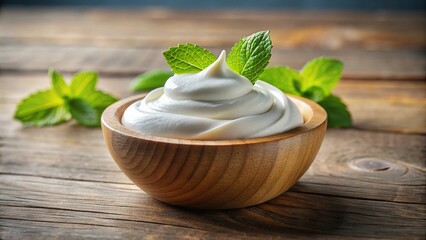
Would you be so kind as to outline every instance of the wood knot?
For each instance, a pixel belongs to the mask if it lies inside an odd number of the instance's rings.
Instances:
[[[389,162],[380,159],[372,158],[360,158],[350,162],[350,165],[354,168],[358,170],[365,171],[374,172],[378,172],[387,171],[391,169],[393,164]]]

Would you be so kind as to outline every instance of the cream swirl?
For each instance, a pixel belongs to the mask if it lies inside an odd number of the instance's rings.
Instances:
[[[130,105],[125,111],[122,118],[122,125],[134,131],[149,135],[183,139],[217,140],[222,139],[237,139],[267,136],[283,132],[302,125],[303,121],[302,115],[297,107],[282,91],[267,83],[259,80],[253,86],[248,79],[232,71],[226,64],[226,54],[223,50],[218,59],[203,71],[193,74],[177,74],[168,79],[164,87],[153,90],[143,99]]]

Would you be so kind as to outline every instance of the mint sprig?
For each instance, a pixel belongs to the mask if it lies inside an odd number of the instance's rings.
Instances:
[[[332,89],[336,86],[340,79],[343,68],[343,63],[336,59],[325,57],[320,57],[311,60],[303,67],[300,73],[297,71],[288,67],[281,66],[266,68],[264,72],[259,76],[259,79],[267,82],[277,87],[286,93],[304,97],[312,100],[320,104],[326,111],[328,115],[328,127],[352,127],[352,121],[351,116],[346,106],[340,98],[331,94]]]
[[[162,53],[166,61],[170,66],[173,72],[177,74],[188,73],[193,73],[198,72],[202,70],[211,64],[216,60],[216,56],[209,51],[196,45],[187,43],[189,44],[179,44],[178,46],[170,48]]]
[[[242,39],[233,46],[227,58],[227,65],[235,72],[246,77],[253,82],[255,81],[269,63],[271,55],[272,44],[269,31],[260,31]],[[178,74],[189,73],[195,73],[203,70],[216,60],[216,58],[212,53],[205,49],[193,44],[180,44],[163,52],[164,57],[174,73]]]
[[[98,77],[97,73],[93,72],[81,72],[74,75],[69,86],[65,81],[62,75],[54,69],[48,72],[51,79],[51,89],[40,91],[30,95],[24,99],[18,104],[14,117],[25,125],[34,126],[43,126],[56,125],[69,120],[72,118],[76,119],[78,123],[88,127],[96,127],[100,126],[100,116],[105,108],[117,100],[115,97],[100,91],[96,89],[96,85]]]

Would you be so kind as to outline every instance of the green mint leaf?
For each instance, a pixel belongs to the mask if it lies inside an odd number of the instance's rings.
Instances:
[[[271,55],[272,43],[270,37],[269,31],[261,31],[244,38],[234,45],[227,59],[227,63],[230,68],[237,73],[242,75],[246,77],[253,82],[255,81],[269,63]]]
[[[20,121],[26,125],[33,126],[42,126],[55,125],[70,119],[70,115],[67,110],[64,100],[56,94],[54,90],[45,90],[34,93],[22,100],[18,105],[15,113],[14,118]]]
[[[324,92],[322,88],[316,86],[312,86],[304,92],[303,92],[302,96],[306,98],[310,99],[316,102],[318,102],[322,101],[325,97],[327,97]]]
[[[91,106],[95,108],[98,112],[99,117],[100,117],[103,111],[110,105],[117,101],[118,99],[109,94],[103,92],[98,90],[95,91],[88,96],[84,98]]]
[[[97,89],[83,98],[74,98],[69,100],[70,110],[73,118],[74,118],[81,124],[87,127],[96,127],[100,126],[100,119],[103,112],[108,106],[117,101],[117,99],[111,95],[98,90]]]
[[[248,42],[247,41],[245,38],[241,38],[240,41],[235,44],[234,45],[228,55],[226,60],[227,62],[228,67],[238,74],[241,74],[245,64],[245,62],[246,61],[242,60],[243,56],[241,56],[241,52],[244,42]]]
[[[139,75],[134,80],[131,85],[131,90],[134,92],[140,91],[149,90],[164,86],[165,82],[174,74],[172,72],[163,70],[152,70]]]
[[[301,81],[300,80],[298,81],[293,81],[293,84],[295,89],[298,93],[302,93]]]
[[[80,72],[76,74],[75,74],[72,79],[70,84],[70,88],[71,96],[74,97],[84,97],[95,91],[95,87],[97,83],[98,75],[96,72]]]
[[[79,123],[87,127],[99,127],[100,125],[100,115],[98,110],[94,107],[87,101],[85,99],[79,98],[74,98],[69,101],[70,112],[73,118]]]
[[[326,110],[328,117],[328,127],[333,128],[341,127],[344,128],[350,127],[352,126],[352,122],[351,115],[348,110],[346,106],[341,100],[340,98],[332,94],[325,98],[321,101],[318,103]]]
[[[69,95],[69,88],[66,83],[62,75],[58,72],[54,70],[49,70],[49,75],[51,79],[52,88],[59,96],[64,97]]]
[[[301,94],[296,85],[300,80],[301,77],[297,71],[288,67],[282,66],[275,67],[270,67],[265,69],[263,73],[259,76],[259,80],[265,81],[278,88],[282,91],[286,93],[300,96]]]
[[[332,89],[336,86],[341,76],[343,68],[343,63],[336,59],[324,57],[319,57],[312,60],[305,64],[305,65],[301,71],[302,81],[302,90],[303,92],[314,86],[321,88],[324,92],[326,97],[330,94]]]
[[[178,74],[187,73],[193,73],[198,72],[204,69],[214,62],[217,58],[211,52],[205,49],[193,44],[179,44],[178,46],[170,48],[162,53],[166,61],[169,65],[174,73]]]
[[[80,72],[73,76],[70,86],[68,87],[62,75],[54,70],[50,70],[49,75],[51,79],[52,89],[37,92],[22,100],[18,105],[14,117],[26,125],[35,126],[44,126],[58,124],[70,120],[72,116],[81,124],[88,127],[96,127],[100,126],[100,118],[103,111],[111,104],[117,101],[116,98],[95,88],[98,76],[96,72]]]

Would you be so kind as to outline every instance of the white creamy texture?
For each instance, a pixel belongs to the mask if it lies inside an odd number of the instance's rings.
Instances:
[[[124,113],[122,119],[122,124],[131,130],[148,135],[184,139],[216,140],[225,139],[237,139],[267,136],[283,132],[302,125],[303,121],[302,115],[296,106],[282,91],[267,83],[259,80],[253,86],[248,79],[232,71],[226,64],[226,54],[223,50],[218,59],[203,71],[193,74],[177,74],[168,79],[164,87],[153,90],[143,99],[129,106]]]

